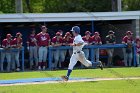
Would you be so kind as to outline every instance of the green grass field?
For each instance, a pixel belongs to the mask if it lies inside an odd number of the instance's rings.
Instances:
[[[73,70],[72,75],[71,73],[71,77],[87,77],[91,78],[90,77],[92,78],[101,77],[99,78],[104,77],[118,77],[118,75],[116,75],[117,73],[123,76],[124,77],[140,77],[140,68],[132,67],[134,68],[105,68],[104,70],[96,69],[81,69]],[[6,73],[0,73],[0,80],[13,79],[29,78],[34,78],[49,77],[59,77],[66,74],[67,70],[60,70],[56,71],[42,71],[26,72],[22,72]]]
[[[64,82],[66,83],[48,84],[28,85],[10,86],[6,86],[0,87],[0,93],[139,93],[140,89],[140,79],[136,80],[120,80],[104,81],[100,81],[84,82],[80,82],[70,83]],[[92,69],[74,70],[72,73],[71,77],[89,77],[93,78],[102,77],[102,78],[104,77],[108,78],[113,77],[121,78],[119,77],[140,77],[140,68],[107,68],[102,71],[99,69]],[[0,78],[1,80],[8,79],[13,79],[26,78],[30,78],[49,77],[59,77],[66,74],[66,70],[61,70],[57,71],[45,71],[39,72],[41,71],[31,72],[25,72],[7,73],[0,73]]]

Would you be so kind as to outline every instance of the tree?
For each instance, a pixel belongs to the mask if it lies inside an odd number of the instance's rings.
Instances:
[[[131,11],[140,10],[140,0],[123,0],[123,9],[124,11],[128,10]]]

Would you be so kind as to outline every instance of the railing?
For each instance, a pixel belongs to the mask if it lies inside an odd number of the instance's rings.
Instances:
[[[20,50],[21,52],[21,58],[22,56],[21,60],[22,60],[21,66],[21,70],[24,71],[24,48],[23,46]],[[11,52],[15,52],[19,50],[20,49],[11,49]],[[0,52],[5,51],[3,48],[0,48]],[[12,54],[11,53],[11,55],[12,55]]]
[[[115,48],[125,48],[128,46],[124,44],[115,44],[109,45],[105,44],[103,45],[93,45],[83,47],[85,48],[89,48],[90,50],[90,55],[94,55],[94,49],[97,48],[102,49]],[[52,65],[52,50],[60,49],[61,51],[61,49],[65,50],[68,49],[72,49],[72,47],[70,46],[62,46],[58,47],[50,47],[48,48],[49,52],[48,63],[49,61],[49,69],[51,69]],[[136,66],[136,47],[134,43],[133,48],[133,58],[134,66]],[[94,61],[94,56],[90,56],[91,61],[95,62]]]
[[[89,48],[90,50],[90,55],[94,55],[94,49],[97,48],[103,49],[114,48],[124,48],[128,47],[124,44],[119,44],[109,45],[103,44],[105,45],[93,45],[83,47],[85,48]],[[68,49],[72,49],[72,47],[70,46],[61,46],[59,47],[49,47],[48,50],[49,51],[48,56],[49,69],[53,68],[52,67],[52,50],[60,49],[61,51],[61,49],[65,50]],[[21,68],[23,72],[24,70],[24,48],[23,46],[21,50],[20,48],[22,60]],[[136,65],[136,47],[134,43],[133,48],[133,61],[135,67]],[[90,56],[91,61],[95,62],[94,61],[94,56]],[[0,48],[0,51],[4,51],[4,49],[2,48]],[[13,52],[18,50],[16,49],[12,49]]]

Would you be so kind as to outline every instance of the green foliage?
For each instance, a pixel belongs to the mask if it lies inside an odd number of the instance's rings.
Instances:
[[[112,0],[22,0],[23,2],[23,12],[26,13],[53,13],[57,12],[55,13],[66,12],[103,12],[112,11]],[[0,13],[15,13],[15,0],[0,0],[0,11],[1,11]],[[122,7],[123,9],[121,10],[140,10],[140,0],[122,0]]]
[[[140,10],[140,0],[123,0],[123,9],[126,10],[132,11],[135,10]]]

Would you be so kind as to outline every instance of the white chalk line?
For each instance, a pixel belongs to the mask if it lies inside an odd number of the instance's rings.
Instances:
[[[21,83],[7,84],[0,84],[0,86],[9,86],[22,85],[27,85],[40,84],[45,84],[58,83],[65,83],[78,82],[83,82],[96,81],[105,81],[118,80],[133,80],[140,79],[140,77],[127,77],[125,78],[93,78],[85,79],[87,78],[80,80],[82,79],[76,80],[62,81],[61,80],[57,81],[52,81],[38,82],[33,82],[25,83]]]

